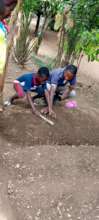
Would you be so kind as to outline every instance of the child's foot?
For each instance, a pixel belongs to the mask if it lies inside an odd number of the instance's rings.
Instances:
[[[4,102],[4,106],[10,106],[11,104],[11,102],[9,100]]]
[[[2,107],[0,107],[0,112],[1,114],[4,110],[4,108]]]

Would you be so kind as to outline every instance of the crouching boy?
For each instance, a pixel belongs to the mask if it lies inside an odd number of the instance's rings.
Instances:
[[[42,67],[36,72],[38,73],[28,73],[23,75],[19,77],[15,80],[14,79],[13,86],[14,84],[14,89],[16,92],[16,94],[15,95],[11,97],[10,102],[12,105],[15,101],[16,100],[20,98],[24,98],[26,95],[27,100],[30,105],[32,109],[32,112],[36,114],[37,115],[40,113],[36,110],[33,99],[31,96],[31,92],[33,92],[37,93],[38,98],[39,97],[43,97],[44,95],[44,90],[47,79],[48,81],[49,75],[49,71],[47,67]]]

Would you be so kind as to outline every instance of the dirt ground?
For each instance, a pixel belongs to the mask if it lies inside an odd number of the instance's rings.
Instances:
[[[77,92],[77,96],[76,100],[78,105],[77,109],[69,110],[64,107],[65,102],[60,102],[54,107],[57,115],[54,126],[50,126],[40,119],[32,115],[31,111],[27,103],[21,102],[18,103],[14,106],[8,107],[0,117],[0,220],[70,220],[99,220],[99,98],[98,79],[89,77],[89,75],[80,71],[78,77]],[[25,70],[20,69],[12,60],[9,64],[8,75],[5,87],[5,100],[13,93],[12,81]],[[55,43],[55,37],[51,37],[51,42],[49,47],[52,55],[58,46]],[[46,47],[48,52],[48,44],[43,42],[42,48]],[[40,110],[43,107],[39,106]],[[49,40],[47,37],[45,41]]]

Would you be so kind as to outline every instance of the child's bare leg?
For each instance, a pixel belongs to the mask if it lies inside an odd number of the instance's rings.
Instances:
[[[18,94],[13,95],[10,99],[10,103],[13,104],[15,100],[16,102],[17,98],[18,100],[19,98]]]
[[[16,92],[12,97],[10,97],[9,101],[5,102],[5,106],[7,106],[11,104],[14,104],[14,101],[18,100],[18,99],[26,97],[25,96],[25,94],[22,87],[21,86],[18,81],[15,80],[14,83],[14,88]]]
[[[14,82],[14,88],[18,96],[18,97],[23,98],[25,95],[24,91],[22,87],[18,81],[16,79]]]

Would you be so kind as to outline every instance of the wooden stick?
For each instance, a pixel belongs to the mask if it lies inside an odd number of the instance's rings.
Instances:
[[[52,126],[54,125],[54,122],[49,119],[48,119],[44,116],[41,114],[40,113],[39,117]]]

